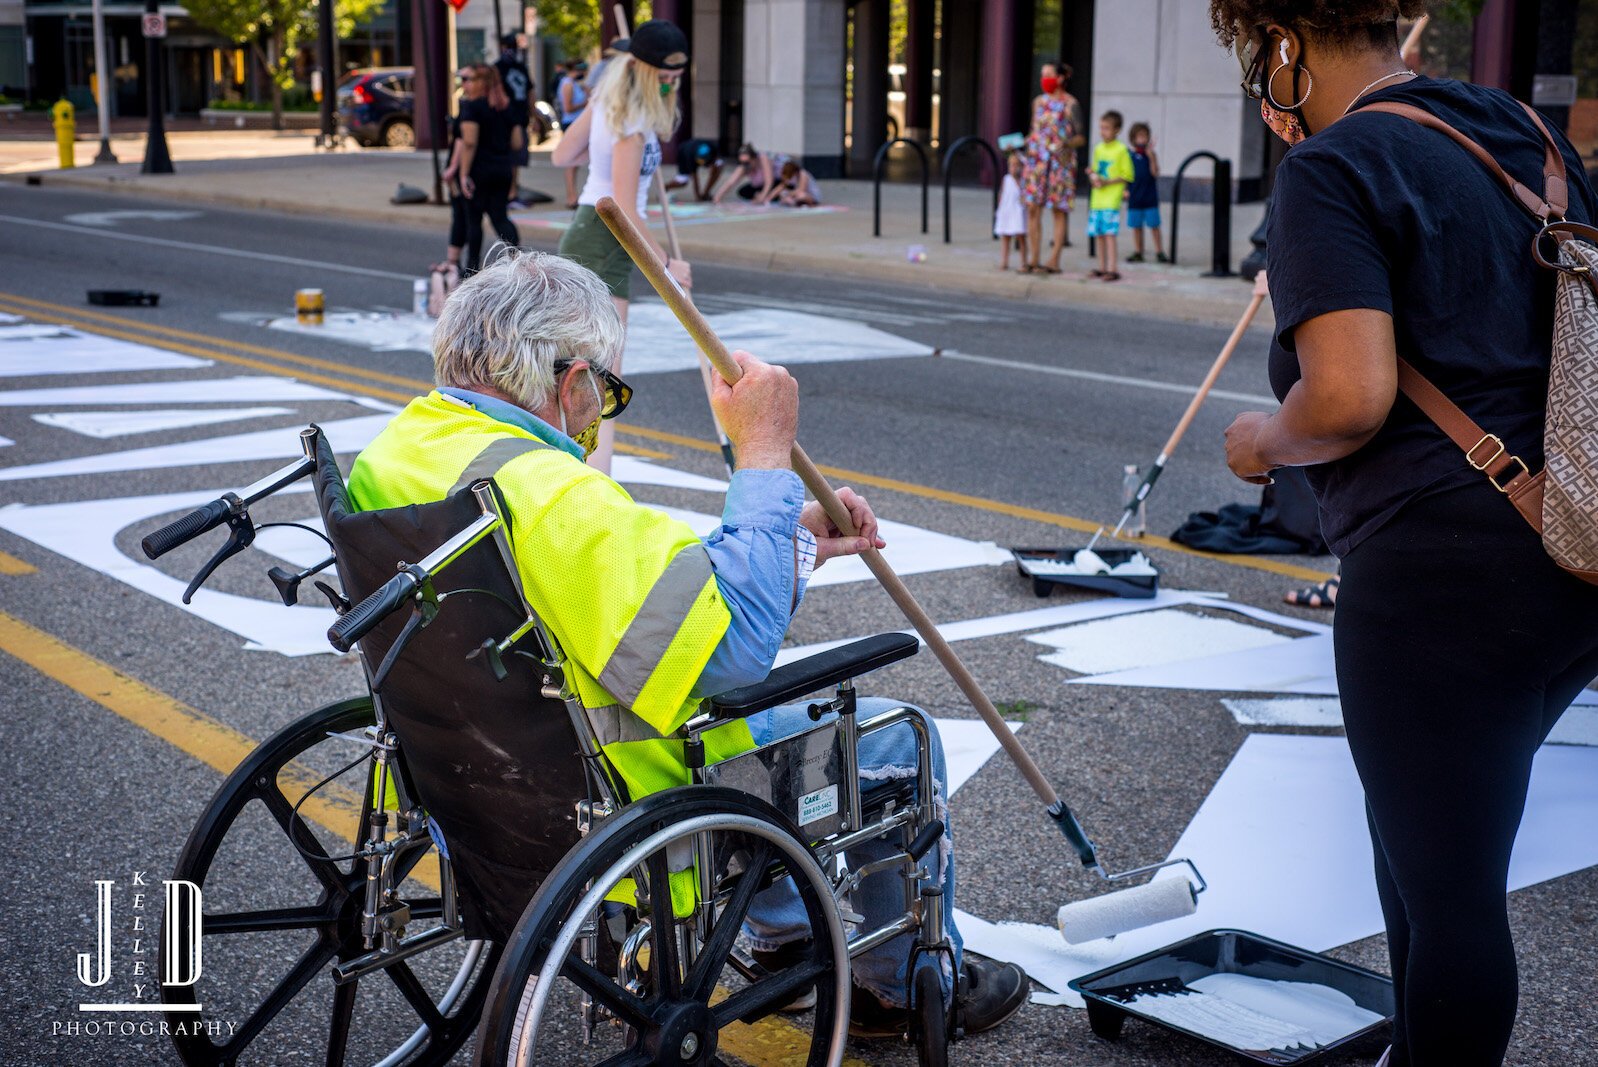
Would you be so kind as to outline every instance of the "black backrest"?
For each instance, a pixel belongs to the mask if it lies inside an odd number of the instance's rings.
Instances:
[[[433,584],[441,596],[453,590],[487,590],[447,596],[435,620],[414,634],[387,675],[378,694],[400,746],[409,781],[443,835],[458,882],[467,936],[504,941],[548,872],[578,842],[575,805],[589,793],[576,736],[564,704],[541,695],[543,674],[535,660],[510,652],[503,657],[507,676],[499,681],[484,658],[466,659],[486,638],[502,639],[524,622],[517,591],[491,538],[486,538],[440,572]],[[317,436],[315,491],[346,596],[355,604],[395,575],[398,562],[416,563],[482,513],[469,488],[433,504],[351,513],[344,480],[325,438]],[[361,651],[372,671],[388,653],[410,613],[401,610],[361,641]]]

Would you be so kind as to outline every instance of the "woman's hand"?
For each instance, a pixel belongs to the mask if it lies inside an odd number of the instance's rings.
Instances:
[[[459,185],[462,193],[465,197],[470,198],[475,195],[475,183],[469,175],[463,175],[460,179]]]
[[[1231,472],[1245,482],[1260,485],[1271,484],[1273,480],[1268,474],[1275,467],[1263,459],[1259,452],[1259,438],[1262,427],[1268,423],[1273,416],[1263,412],[1246,412],[1239,415],[1225,432],[1227,460]]]
[[[687,261],[676,258],[670,258],[667,262],[667,270],[680,287],[686,290],[691,289],[693,284],[691,266]]]

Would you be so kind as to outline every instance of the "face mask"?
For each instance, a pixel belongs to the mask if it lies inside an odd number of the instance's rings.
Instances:
[[[1044,94],[1053,94],[1058,90],[1060,83],[1060,79],[1055,76],[1042,76],[1040,80],[1041,89]]]
[[[1280,111],[1272,107],[1267,99],[1261,98],[1261,116],[1267,127],[1290,147],[1302,142],[1307,135],[1301,120],[1296,111]]]
[[[582,450],[585,459],[593,454],[598,447],[601,418],[597,414],[591,423],[575,434],[571,433],[568,429],[565,410],[561,408],[561,430],[573,439]],[[596,412],[602,409],[603,403],[597,379],[590,371],[590,380],[594,389],[596,405]]]

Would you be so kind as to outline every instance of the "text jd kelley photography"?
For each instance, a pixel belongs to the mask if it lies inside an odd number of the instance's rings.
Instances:
[[[196,1012],[192,1020],[149,1019],[140,1021],[96,1018],[55,1021],[51,1030],[56,1035],[76,1037],[219,1035],[232,1032],[235,1023],[199,1020],[200,1004],[191,998],[170,993],[191,989],[202,974],[202,892],[195,883],[179,880],[161,881],[162,911],[149,906],[154,895],[143,871],[135,871],[121,888],[115,879],[96,880],[96,941],[93,952],[80,952],[77,957],[77,978],[88,989],[114,989],[131,990],[131,998],[121,1001],[80,1001],[78,1012],[114,1014]],[[159,944],[159,961],[150,947]],[[168,989],[168,1000],[161,997],[163,985]]]

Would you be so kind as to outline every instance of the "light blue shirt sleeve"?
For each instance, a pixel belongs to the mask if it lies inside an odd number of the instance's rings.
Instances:
[[[732,618],[727,630],[712,654],[693,692],[698,697],[710,696],[763,680],[768,674],[808,580],[808,567],[796,575],[795,540],[797,533],[814,546],[808,530],[800,531],[798,519],[805,498],[802,483],[794,472],[783,470],[744,470],[733,474],[724,505],[721,526],[704,540],[719,590]]]

